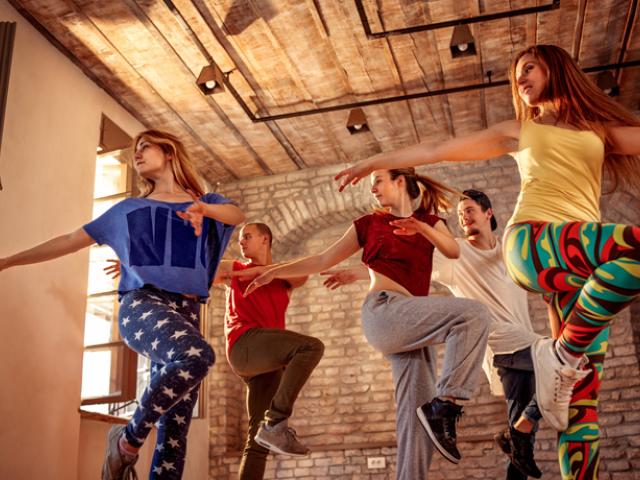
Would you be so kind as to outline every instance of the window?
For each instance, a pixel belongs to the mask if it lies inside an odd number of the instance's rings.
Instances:
[[[136,396],[138,370],[147,368],[143,361],[139,362],[136,354],[127,347],[119,336],[117,323],[118,313],[117,279],[112,279],[104,273],[103,268],[108,264],[108,260],[117,258],[111,247],[94,245],[90,251],[87,307],[86,311],[82,385],[82,406],[92,406],[87,409],[101,413],[112,414],[116,413],[120,403],[133,401]],[[116,203],[133,194],[133,176],[128,160],[129,150],[106,151],[105,145],[101,145],[97,150],[104,150],[97,155],[94,191],[93,218],[96,218]]]
[[[12,55],[15,36],[16,26],[16,22],[0,22],[0,146],[2,141],[4,118],[7,96]],[[0,183],[0,190],[2,190],[1,181]]]

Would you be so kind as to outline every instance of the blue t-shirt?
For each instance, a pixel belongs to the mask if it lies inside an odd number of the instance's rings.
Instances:
[[[144,198],[127,198],[112,207],[99,217],[82,227],[99,245],[108,244],[115,252],[121,261],[121,278],[118,289],[120,295],[148,284],[176,293],[194,294],[206,299],[222,255],[235,227],[206,217],[203,220],[202,234],[197,238],[190,223],[179,218],[175,211],[184,211],[192,202],[173,203]],[[227,204],[230,200],[216,193],[208,193],[201,197],[202,201],[209,204]]]

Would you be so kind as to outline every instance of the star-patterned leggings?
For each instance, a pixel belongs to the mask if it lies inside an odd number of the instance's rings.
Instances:
[[[155,424],[158,428],[157,441],[151,468],[150,479],[180,479],[184,468],[186,452],[187,435],[200,384],[215,361],[215,353],[199,331],[199,302],[180,295],[145,286],[124,295],[120,303],[119,322],[121,336],[129,347],[152,361],[150,382],[140,400],[139,405],[125,430],[126,441],[135,446],[141,446]]]

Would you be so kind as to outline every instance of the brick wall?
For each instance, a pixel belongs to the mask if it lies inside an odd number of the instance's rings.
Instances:
[[[318,479],[322,478],[395,479],[395,438],[393,389],[389,367],[383,357],[367,344],[361,332],[359,310],[367,285],[363,282],[331,292],[322,287],[322,278],[315,276],[294,293],[287,317],[288,328],[323,339],[326,348],[324,357],[300,395],[291,423],[314,452],[309,457],[297,460],[280,456],[270,457],[266,478]],[[353,219],[369,210],[368,180],[342,194],[338,193],[332,178],[339,167],[324,168],[243,181],[219,186],[218,191],[237,201],[251,219],[270,224],[274,232],[274,259],[278,261],[318,252],[327,247],[345,231]],[[601,480],[640,479],[640,412],[640,376],[636,346],[640,337],[640,324],[633,329],[627,310],[614,322],[606,366],[601,409],[603,427]],[[235,478],[247,424],[242,383],[230,370],[224,358],[223,322],[225,290],[215,287],[209,309],[210,336],[219,360],[209,377],[211,479]],[[504,427],[506,420],[504,399],[490,396],[487,382],[483,377],[476,396],[467,406],[459,432],[464,461],[456,468],[435,454],[430,479],[504,479],[504,456],[493,446],[492,435]],[[513,160],[504,158],[486,162],[437,166],[425,169],[425,173],[460,189],[475,188],[483,190],[491,197],[500,227],[505,226],[518,194],[518,175]],[[604,198],[603,209],[605,221],[638,223],[640,202],[629,195],[617,194]],[[555,449],[555,433],[543,425],[538,437],[536,457],[547,478],[559,478]],[[546,310],[540,298],[531,295],[530,310],[536,331],[547,332]],[[385,468],[367,469],[367,457],[385,457]],[[227,255],[239,257],[235,239]],[[444,289],[435,287],[432,294],[449,295]],[[454,216],[447,223],[459,234]],[[346,262],[355,265],[360,260],[357,254]]]

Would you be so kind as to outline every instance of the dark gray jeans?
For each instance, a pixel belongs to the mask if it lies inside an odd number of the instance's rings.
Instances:
[[[497,369],[504,389],[508,412],[508,423],[511,428],[521,416],[536,424],[532,432],[531,441],[533,445],[535,441],[535,434],[537,430],[537,423],[542,417],[535,398],[535,380],[530,347],[510,354],[504,354],[494,355],[493,364]],[[507,470],[506,480],[527,480],[527,476],[523,474],[509,462]]]

